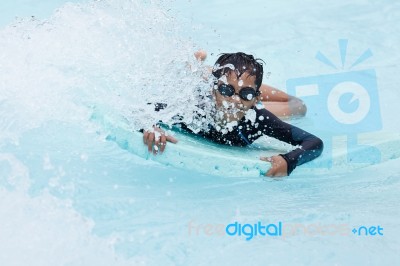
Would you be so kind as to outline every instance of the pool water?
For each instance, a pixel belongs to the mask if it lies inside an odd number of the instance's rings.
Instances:
[[[343,165],[341,171],[300,167],[289,177],[277,179],[262,177],[247,178],[211,176],[186,169],[172,168],[131,154],[106,138],[108,132],[90,119],[94,106],[104,106],[131,119],[135,126],[150,123],[156,118],[145,112],[146,101],[160,97],[183,109],[185,100],[191,102],[189,86],[203,86],[200,76],[184,69],[187,61],[198,67],[190,56],[199,48],[207,50],[209,56],[204,64],[212,65],[219,53],[241,51],[254,54],[265,60],[267,72],[264,82],[283,89],[288,79],[342,73],[368,48],[374,55],[353,68],[354,72],[372,68],[376,73],[380,128],[375,129],[374,140],[399,134],[398,116],[400,95],[397,90],[398,78],[400,4],[390,1],[339,1],[321,4],[316,1],[247,1],[241,5],[225,0],[215,1],[206,5],[201,1],[141,1],[137,0],[81,1],[20,1],[0,3],[0,215],[2,222],[0,229],[0,265],[325,265],[396,265],[400,263],[399,219],[400,159],[396,156],[388,156],[389,148],[381,150],[383,161],[356,169]],[[229,236],[224,232],[225,226],[235,223],[284,225],[283,234],[279,236],[258,235],[248,240],[246,235]],[[303,125],[310,131],[320,132],[321,127],[316,125],[319,110],[309,108],[307,118],[290,122]],[[338,43],[340,39],[348,39],[346,62],[342,69]],[[339,68],[335,69],[314,59],[319,50]]]

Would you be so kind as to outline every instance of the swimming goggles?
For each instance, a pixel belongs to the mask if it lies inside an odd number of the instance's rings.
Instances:
[[[236,93],[234,88],[232,85],[228,84],[220,84],[217,89],[220,94],[227,97],[230,97],[234,95],[238,95],[242,100],[249,101],[253,100],[256,96],[260,95],[260,92],[251,87],[245,87],[241,89],[240,89],[239,93]]]

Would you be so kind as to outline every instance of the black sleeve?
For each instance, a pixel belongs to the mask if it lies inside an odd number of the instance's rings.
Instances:
[[[166,108],[167,106],[167,104],[165,103],[156,103],[154,104],[155,110],[156,112],[157,110],[157,112],[161,110]],[[149,106],[151,103],[148,103]]]
[[[280,155],[287,161],[288,167],[288,176],[295,168],[295,167],[312,160],[319,156],[322,152],[323,148],[323,143],[321,139],[297,127],[284,122],[266,109],[257,110],[257,121],[262,129],[263,134],[270,136],[295,146],[299,144],[299,147],[285,154]]]

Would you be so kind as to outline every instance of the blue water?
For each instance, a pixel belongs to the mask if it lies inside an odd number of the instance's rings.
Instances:
[[[376,70],[382,131],[398,134],[400,128],[397,120],[400,96],[397,89],[398,80],[400,4],[389,1],[338,1],[321,5],[316,1],[249,1],[240,5],[224,0],[205,4],[198,0],[165,2],[117,0],[67,3],[63,1],[20,1],[0,4],[0,218],[0,265],[330,265],[395,265],[400,263],[399,254],[399,158],[385,159],[381,163],[353,170],[320,172],[299,168],[289,177],[283,179],[219,177],[164,166],[129,153],[106,139],[107,132],[91,120],[91,106],[101,105],[143,122],[148,116],[137,111],[145,96],[139,88],[144,82],[150,97],[169,97],[182,84],[197,84],[196,77],[185,76],[180,68],[196,49],[206,49],[209,54],[205,64],[212,64],[220,52],[244,51],[255,54],[266,61],[268,76],[263,81],[279,88],[284,88],[288,79],[342,72],[367,49],[371,49],[374,55],[354,70],[372,69]],[[288,231],[281,237],[259,236],[247,241],[244,236],[218,235],[219,226],[235,222],[244,223],[282,223],[288,227],[298,226],[299,231]],[[338,66],[342,66],[337,44],[339,39],[349,39],[345,69],[334,70],[314,58],[317,51],[321,51]],[[350,231],[361,226],[381,226],[384,235],[357,236]],[[310,129],[319,130],[312,124],[316,110],[309,110],[305,125]]]

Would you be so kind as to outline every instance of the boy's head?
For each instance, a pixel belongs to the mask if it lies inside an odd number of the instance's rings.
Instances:
[[[212,73],[217,79],[221,78],[224,75],[229,76],[233,71],[239,79],[245,72],[250,76],[255,76],[255,81],[256,89],[258,90],[262,84],[263,74],[263,67],[261,59],[256,59],[251,55],[240,52],[236,53],[225,53],[220,56],[215,63]]]
[[[224,122],[238,121],[243,117],[248,110],[255,106],[256,103],[259,99],[260,92],[259,91],[262,83],[263,71],[263,67],[260,59],[256,59],[251,55],[239,52],[240,53],[222,54],[217,60],[212,71],[213,75],[218,80],[214,82],[213,93],[217,109],[219,110],[217,120]]]

